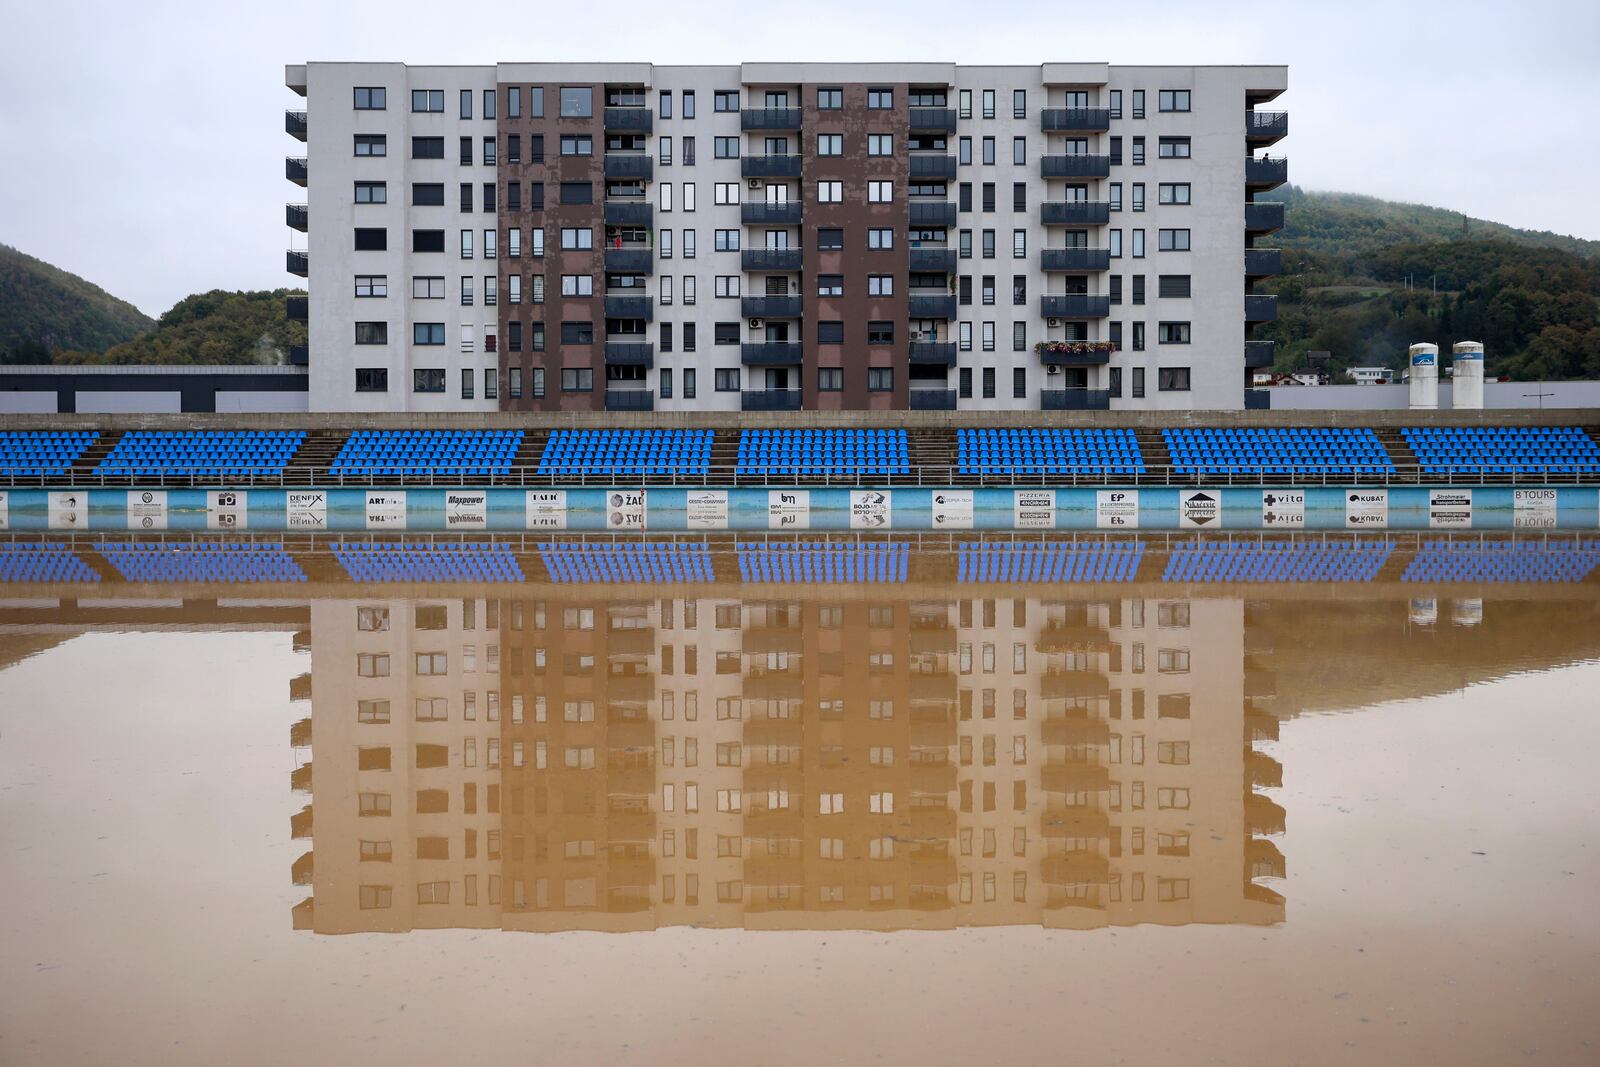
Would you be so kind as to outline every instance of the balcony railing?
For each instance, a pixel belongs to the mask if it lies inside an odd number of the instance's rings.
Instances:
[[[740,161],[742,178],[778,178],[783,179],[800,178],[802,169],[803,157],[798,154],[743,156]]]
[[[1252,142],[1270,144],[1288,135],[1288,117],[1286,112],[1266,112],[1251,110],[1246,112],[1246,137]]]
[[[1247,156],[1246,167],[1246,185],[1258,189],[1265,189],[1284,184],[1287,180],[1287,159],[1282,157],[1261,158]]]
[[[1101,132],[1109,130],[1110,110],[1105,107],[1049,107],[1041,111],[1041,129],[1046,132]]]
[[[775,390],[747,390],[742,393],[741,404],[743,411],[797,411],[801,410],[802,396],[801,390],[797,389]]]
[[[916,131],[954,133],[956,129],[956,110],[948,108],[911,108],[909,112],[909,130]]]
[[[957,395],[954,390],[921,388],[913,387],[908,392],[909,406],[910,410],[952,411],[957,409]]]
[[[605,410],[610,411],[649,411],[654,409],[654,391],[647,389],[624,390],[616,389],[607,389],[605,393]]]
[[[652,301],[650,297],[634,295],[620,296],[607,295],[604,299],[604,314],[607,319],[643,319],[649,322],[652,318]]]
[[[1071,388],[1058,389],[1046,389],[1041,392],[1042,410],[1051,411],[1082,410],[1109,410],[1110,395],[1108,390],[1098,390]]]
[[[604,360],[609,365],[654,367],[654,345],[650,343],[626,342],[607,342],[604,346]]]
[[[952,342],[922,341],[911,341],[909,348],[909,359],[911,364],[954,366],[957,361],[956,345]]]
[[[1081,226],[1106,224],[1109,220],[1110,208],[1109,201],[1048,201],[1041,204],[1041,223],[1046,226],[1059,225]]]
[[[607,225],[618,226],[651,226],[653,218],[653,209],[650,203],[621,200],[608,200],[604,206],[604,220]]]
[[[957,217],[957,205],[942,201],[927,201],[914,199],[909,202],[909,222],[912,227],[949,227],[955,225]]]
[[[909,269],[914,272],[931,272],[954,273],[957,266],[957,251],[951,248],[923,248],[913,247],[909,254]]]
[[[652,274],[654,258],[652,250],[645,248],[606,248],[604,255],[604,267],[609,272],[636,274]]]
[[[307,112],[303,110],[286,110],[285,115],[285,131],[292,136],[303,142],[307,139]]]
[[[1245,322],[1252,323],[1272,322],[1277,320],[1277,296],[1269,294],[1245,294]]]
[[[772,130],[779,131],[798,131],[801,127],[801,110],[797,108],[761,108],[759,109],[742,109],[741,114],[741,129],[748,131]]]
[[[287,353],[289,366],[309,366],[309,355],[308,346],[302,345],[294,345],[288,347]]]
[[[1250,248],[1245,250],[1245,276],[1251,278],[1275,276],[1282,273],[1282,253],[1280,249],[1260,248]]]
[[[607,152],[604,157],[604,176],[608,179],[640,179],[648,181],[653,179],[653,157],[645,153],[615,153]]]
[[[303,232],[308,231],[308,209],[306,204],[286,204],[286,224],[291,228]]]
[[[741,344],[741,363],[750,366],[782,366],[797,365],[803,362],[803,350],[801,344],[794,342],[759,342]]]
[[[1041,346],[1037,345],[1042,366],[1084,366],[1105,365],[1109,363],[1111,352],[1109,347],[1096,346],[1088,347],[1081,351],[1076,350],[1080,347],[1069,342],[1056,348],[1048,341]]]
[[[944,294],[920,294],[912,291],[909,298],[909,316],[913,319],[954,319],[957,314],[957,300],[955,296]]]
[[[741,252],[741,270],[748,271],[791,272],[802,270],[803,252],[797,247],[780,249],[746,249]]]
[[[933,154],[915,153],[910,155],[910,177],[914,179],[934,179],[953,180],[956,175],[956,157],[944,154]]]
[[[802,298],[798,296],[750,296],[741,299],[741,313],[748,318],[799,318],[802,314]]]
[[[1041,315],[1046,318],[1073,319],[1103,318],[1108,316],[1110,308],[1108,295],[1073,294],[1048,294],[1041,297]]]
[[[286,270],[290,273],[303,277],[307,277],[309,264],[308,253],[303,250],[295,250],[291,249],[286,252]]]
[[[286,318],[292,321],[308,321],[308,297],[304,295],[291,295],[286,298]]]
[[[653,112],[646,107],[606,107],[604,111],[604,129],[609,130],[642,133],[651,133],[653,129]]]
[[[1043,248],[1040,253],[1042,270],[1049,272],[1093,272],[1109,270],[1110,265],[1110,249],[1096,248]]]
[[[802,224],[803,208],[801,201],[791,202],[769,202],[745,203],[741,205],[741,223],[748,225],[781,225],[796,226]]]
[[[306,185],[308,176],[307,159],[303,157],[287,157],[285,173],[288,180],[302,186]]]
[[[1275,358],[1275,342],[1267,340],[1246,340],[1245,345],[1245,367],[1250,370],[1267,368],[1273,365]]]
[[[1264,201],[1247,203],[1245,207],[1245,227],[1247,232],[1255,234],[1269,233],[1281,229],[1284,223],[1285,205],[1281,202]]]
[[[1041,156],[1041,173],[1044,178],[1093,178],[1109,176],[1110,156],[1102,154],[1058,154]]]

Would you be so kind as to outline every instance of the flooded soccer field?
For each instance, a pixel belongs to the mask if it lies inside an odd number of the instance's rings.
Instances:
[[[1600,854],[1600,538],[1569,534],[1104,535],[539,537],[114,535],[82,532],[0,540],[0,940],[0,1063],[444,1063],[496,1058],[545,1063],[1472,1063],[1594,1063],[1600,1044]]]

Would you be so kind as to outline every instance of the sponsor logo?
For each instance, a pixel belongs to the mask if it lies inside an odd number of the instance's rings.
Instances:
[[[1096,492],[1096,526],[1100,528],[1138,528],[1139,520],[1139,494],[1137,490],[1101,490]]]
[[[1221,513],[1219,496],[1215,493],[1202,490],[1182,492],[1180,499],[1180,524],[1186,527],[1201,528],[1220,524]]]

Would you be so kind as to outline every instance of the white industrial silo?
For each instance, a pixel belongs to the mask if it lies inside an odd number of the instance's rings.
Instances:
[[[1453,379],[1452,402],[1455,409],[1482,409],[1484,397],[1484,347],[1480,342],[1464,341],[1453,344]]]
[[[1438,406],[1438,346],[1427,343],[1420,343],[1409,346],[1409,407],[1414,410],[1436,410]]]

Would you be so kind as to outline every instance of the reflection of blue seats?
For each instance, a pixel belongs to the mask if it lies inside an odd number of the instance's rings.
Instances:
[[[95,468],[96,473],[112,477],[152,477],[168,475],[199,477],[234,477],[279,475],[305,438],[305,431],[196,431],[162,432],[131,431],[124,434]]]
[[[330,465],[330,474],[385,476],[434,475],[460,477],[500,475],[509,472],[523,438],[523,430],[443,430],[401,431],[358,430],[351,433]]]
[[[1507,427],[1485,428],[1425,427],[1404,429],[1402,433],[1426,473],[1496,473],[1567,474],[1600,472],[1600,446],[1578,427]]]
[[[87,447],[99,437],[96,431],[0,431],[0,472],[16,476],[47,476],[63,474],[69,470]]]
[[[546,442],[537,467],[538,474],[575,475],[589,473],[636,475],[657,474],[705,474],[708,470],[713,434],[711,430],[558,430],[552,432]]]
[[[743,475],[824,476],[888,476],[910,472],[905,430],[866,430],[798,429],[794,430],[743,430],[740,437],[736,473]]]
[[[219,582],[230,583],[303,582],[307,578],[298,564],[285,550],[282,544],[244,541],[200,543],[111,542],[96,544],[96,549],[125,580],[133,582]]]
[[[524,574],[510,548],[503,543],[481,542],[398,543],[384,542],[349,542],[333,546],[332,552],[351,579],[358,582],[522,582]]]
[[[1583,581],[1600,563],[1600,542],[1589,540],[1534,542],[1438,540],[1424,543],[1406,568],[1401,580],[1410,582],[1563,583]]]
[[[1235,543],[1227,542],[1180,542],[1174,546],[1163,575],[1164,582],[1365,582],[1373,580],[1393,551],[1393,542],[1349,540],[1324,542],[1288,541]]]
[[[1393,474],[1396,468],[1374,432],[1367,429],[1284,428],[1234,429],[1166,429],[1163,434],[1175,471],[1182,476],[1229,474],[1282,476],[1321,475]]]
[[[560,583],[658,582],[709,582],[713,580],[712,560],[705,544],[615,543],[565,543],[540,545],[540,553],[552,581]]]
[[[1057,582],[1125,582],[1134,580],[1144,549],[1143,542],[1118,540],[1087,543],[963,543],[958,545],[958,582],[1052,581]]]
[[[0,544],[0,582],[93,582],[101,580],[99,575],[86,564],[66,545],[18,542]]]
[[[905,581],[909,551],[905,543],[871,542],[850,543],[795,542],[791,543],[740,543],[736,547],[741,579],[752,582],[801,583],[896,583]]]
[[[1099,474],[1134,475],[1144,473],[1146,469],[1141,450],[1132,430],[998,429],[960,429],[957,433],[960,474],[966,475],[997,474],[1053,474],[1083,472]]]

